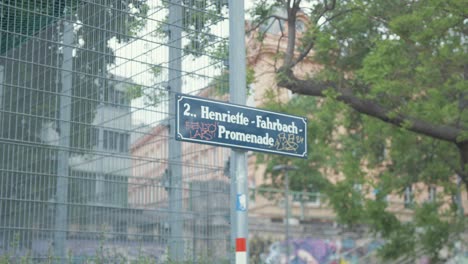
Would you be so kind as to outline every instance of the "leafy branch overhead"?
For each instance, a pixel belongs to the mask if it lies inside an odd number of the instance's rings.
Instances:
[[[309,116],[309,160],[290,160],[286,158],[260,155],[260,162],[266,162],[270,185],[279,188],[283,187],[282,174],[271,171],[274,164],[292,164],[300,168],[290,172],[291,189],[297,191],[318,189],[327,196],[336,213],[339,221],[346,224],[365,223],[389,242],[381,253],[386,258],[423,254],[440,261],[439,250],[445,246],[451,247],[464,223],[462,202],[457,177],[461,178],[461,185],[468,189],[468,60],[466,0],[445,1],[427,0],[420,1],[302,0],[257,1],[250,13],[252,17],[251,33],[260,35],[259,42],[274,34],[283,56],[275,67],[278,86],[300,95],[285,104],[279,104],[272,96],[270,108],[294,114]],[[386,200],[387,196],[410,200],[413,222],[401,222]],[[279,33],[269,29],[272,20],[281,25]],[[320,66],[319,70],[299,74],[312,64]],[[428,203],[428,193],[435,194]]]
[[[468,56],[466,50],[466,12],[461,11],[463,1],[453,1],[441,3],[437,1],[419,1],[409,4],[397,1],[374,1],[370,3],[359,1],[324,1],[319,3],[299,0],[277,1],[268,6],[266,1],[260,1],[252,13],[255,21],[263,22],[265,18],[271,17],[271,11],[280,8],[287,10],[287,45],[282,66],[278,70],[278,85],[299,94],[321,97],[325,97],[325,91],[332,89],[338,94],[334,99],[344,103],[357,111],[409,131],[432,138],[452,143],[458,148],[461,161],[456,172],[461,176],[464,182],[468,183],[468,171],[465,167],[468,162],[468,81]],[[325,66],[321,73],[311,78],[305,79],[294,74],[293,67],[306,59],[315,61]],[[312,31],[300,38],[295,27],[299,12],[306,12]]]

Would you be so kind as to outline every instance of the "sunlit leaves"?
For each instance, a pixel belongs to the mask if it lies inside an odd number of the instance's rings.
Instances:
[[[411,1],[368,1],[352,0],[338,2],[337,7],[309,29],[297,48],[300,53],[310,42],[314,44],[313,61],[324,65],[319,74],[313,73],[314,80],[337,84],[321,93],[323,98],[313,100],[308,98],[296,97],[285,105],[274,103],[269,107],[297,115],[309,116],[309,160],[300,162],[282,157],[266,157],[269,168],[274,164],[293,164],[301,168],[291,173],[291,189],[300,190],[309,184],[323,183],[321,189],[334,209],[340,222],[349,225],[364,223],[387,242],[380,253],[386,258],[395,258],[404,255],[410,258],[425,254],[437,261],[439,250],[446,245],[452,246],[454,239],[450,239],[457,230],[449,227],[459,226],[460,220],[456,215],[458,205],[452,197],[457,193],[456,174],[465,168],[460,161],[460,148],[453,142],[443,141],[410,131],[418,119],[428,124],[445,126],[464,130],[468,129],[468,86],[466,69],[468,60],[466,38],[466,13],[463,9],[463,1],[439,1],[433,0]],[[371,100],[387,110],[385,114],[389,118],[409,116],[396,126],[359,113],[339,101],[339,97],[346,93],[367,100]],[[397,212],[391,211],[387,196],[403,198],[405,189],[411,185],[420,194],[414,194],[415,201],[405,209],[414,218],[408,222],[401,221]],[[438,186],[437,203],[428,203],[426,199],[428,186]],[[312,5],[312,17],[322,14],[324,5]],[[462,131],[456,142],[466,141],[468,135]],[[268,174],[281,184],[281,174]],[[278,79],[291,77],[280,71]]]

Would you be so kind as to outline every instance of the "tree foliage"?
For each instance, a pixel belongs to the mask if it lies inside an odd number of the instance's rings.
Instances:
[[[254,22],[263,23],[269,19],[286,21],[283,33],[287,38],[287,46],[277,74],[278,85],[305,96],[296,97],[285,105],[275,103],[270,106],[284,112],[310,116],[308,139],[309,160],[292,160],[282,157],[263,156],[260,160],[267,162],[272,184],[281,187],[282,175],[271,171],[273,164],[292,163],[300,169],[290,173],[292,190],[299,190],[317,187],[326,194],[337,215],[339,221],[346,224],[365,223],[376,233],[388,241],[381,252],[384,257],[427,255],[437,261],[441,247],[454,245],[464,220],[459,217],[461,203],[455,198],[459,190],[456,184],[458,176],[467,189],[468,177],[468,57],[466,0],[442,1],[433,0],[413,1],[391,1],[335,0],[323,1],[280,0],[276,1],[258,1],[252,13]],[[413,218],[411,222],[401,222],[397,216],[402,213],[389,211],[390,203],[384,198],[390,195],[403,197],[407,186],[414,186],[415,200],[411,207]],[[296,75],[293,70],[304,60],[319,62],[323,67],[319,73],[310,73],[305,77]],[[304,12],[307,17],[308,29],[302,34],[298,34],[295,27],[299,12]],[[433,202],[427,202],[427,190],[428,186],[439,186],[437,199]],[[286,11],[287,17],[278,17],[271,11],[278,7]],[[330,180],[330,175],[336,175],[336,180]]]

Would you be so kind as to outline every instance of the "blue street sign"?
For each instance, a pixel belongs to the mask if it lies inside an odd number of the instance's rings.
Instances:
[[[176,94],[176,138],[177,140],[236,148],[291,156],[303,158],[307,158],[307,122],[306,118],[279,113],[238,105],[192,96],[180,94]]]

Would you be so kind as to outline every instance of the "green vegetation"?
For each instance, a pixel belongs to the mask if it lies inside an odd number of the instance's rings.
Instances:
[[[461,215],[463,211],[458,196],[461,188],[468,183],[468,70],[466,0],[446,1],[426,0],[420,1],[352,0],[310,1],[302,0],[280,1],[257,1],[252,13],[255,24],[278,19],[284,23],[284,33],[289,39],[277,72],[279,86],[301,95],[282,105],[274,99],[276,91],[272,91],[270,108],[287,113],[309,116],[308,138],[309,156],[307,160],[290,159],[285,157],[261,155],[259,161],[268,163],[267,177],[271,180],[272,187],[282,188],[283,174],[271,170],[274,165],[287,163],[298,166],[299,170],[289,172],[292,191],[319,189],[326,197],[335,210],[339,221],[351,227],[356,224],[367,224],[374,233],[387,241],[380,253],[385,259],[408,258],[424,255],[431,257],[433,261],[441,261],[439,251],[444,248],[451,249],[460,238],[459,233],[465,229],[466,221]],[[292,70],[305,60],[312,60],[324,66],[319,72],[297,77]],[[391,211],[391,201],[386,200],[387,194],[403,198],[409,185],[413,188],[406,208],[397,212]],[[296,34],[297,15],[302,9],[309,25],[302,35]],[[404,211],[412,213],[412,221],[401,221],[397,216]],[[428,200],[429,186],[438,186],[435,199]],[[276,15],[277,9],[285,9],[286,18]],[[339,175],[338,182],[330,181],[329,175]],[[461,186],[457,186],[457,175],[461,180]]]

